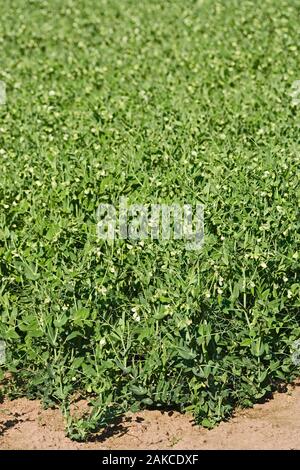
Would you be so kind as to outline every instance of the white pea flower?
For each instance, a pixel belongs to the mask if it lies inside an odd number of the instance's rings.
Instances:
[[[137,312],[134,312],[133,317],[133,318],[136,322],[140,322],[140,317]]]
[[[101,294],[105,296],[107,292],[107,288],[104,286],[98,286],[96,290]]]

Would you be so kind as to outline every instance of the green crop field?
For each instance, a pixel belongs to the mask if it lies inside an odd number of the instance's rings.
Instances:
[[[300,195],[300,107],[294,82],[300,80],[299,39],[300,5],[297,0],[173,0],[49,0],[0,0],[0,80],[6,85],[6,102],[0,105],[0,340],[7,348],[0,367],[0,399],[24,396],[41,399],[45,406],[59,406],[65,417],[67,434],[74,439],[83,440],[129,410],[146,408],[175,409],[193,412],[196,423],[210,428],[230,415],[237,406],[251,406],[300,374],[300,314],[299,251],[300,233],[299,203]],[[127,197],[130,204],[204,204],[205,241],[201,250],[188,250],[182,240],[102,240],[97,235],[97,208],[102,202],[117,205],[120,197]],[[73,399],[86,398],[91,405],[91,413],[76,419],[69,411]]]

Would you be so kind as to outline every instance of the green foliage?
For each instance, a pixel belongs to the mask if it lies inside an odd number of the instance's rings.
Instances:
[[[92,0],[15,1],[1,4],[1,79],[7,84],[7,104],[0,107],[0,156],[1,160],[0,213],[0,336],[7,344],[6,364],[0,370],[10,372],[13,378],[5,393],[42,398],[47,406],[60,405],[66,417],[68,435],[81,440],[127,410],[148,407],[175,407],[193,412],[197,422],[209,427],[229,416],[236,405],[249,406],[269,395],[280,381],[290,381],[297,372],[291,357],[291,347],[300,336],[299,313],[299,195],[300,158],[299,153],[299,109],[291,105],[289,94],[293,82],[299,78],[298,32],[300,8],[294,0],[263,1],[153,1],[149,2]],[[120,239],[111,244],[96,239],[96,210],[99,203],[117,203],[122,194],[132,203],[202,203],[205,207],[205,245],[200,252],[187,251],[181,241],[160,242],[147,239],[136,243]],[[89,399],[93,405],[91,415],[75,420],[68,409],[75,394]]]

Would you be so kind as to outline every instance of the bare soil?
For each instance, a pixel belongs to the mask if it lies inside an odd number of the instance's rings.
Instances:
[[[251,409],[237,411],[233,418],[210,431],[194,425],[191,416],[173,412],[147,411],[126,415],[122,421],[95,435],[92,441],[85,443],[73,442],[65,436],[63,419],[59,410],[44,410],[38,401],[31,401],[23,398],[12,401],[6,401],[0,405],[0,449],[109,449],[145,449],[150,450],[165,449],[300,449],[300,381],[284,393],[276,393],[273,399],[263,404],[256,405]],[[81,405],[77,404],[79,412]]]

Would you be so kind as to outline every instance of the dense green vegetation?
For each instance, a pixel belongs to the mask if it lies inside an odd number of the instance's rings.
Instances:
[[[3,382],[2,394],[42,398],[46,406],[60,406],[66,417],[67,431],[72,438],[82,439],[127,410],[145,407],[175,407],[193,412],[196,422],[209,427],[230,415],[235,406],[249,406],[269,395],[279,382],[289,381],[299,372],[292,359],[294,341],[300,337],[299,231],[300,111],[289,95],[294,80],[300,79],[299,56],[300,3],[295,0],[237,1],[96,0],[0,1],[1,80],[7,84],[7,104],[0,106],[0,236],[0,336],[7,344],[6,363],[0,367],[2,380],[8,371],[10,379]],[[127,196],[130,203],[202,203],[205,207],[205,244],[201,251],[187,251],[183,241],[117,240],[112,244],[96,239],[96,208],[101,201],[117,205],[120,196]],[[86,396],[93,406],[91,415],[76,420],[68,413],[71,399]]]

